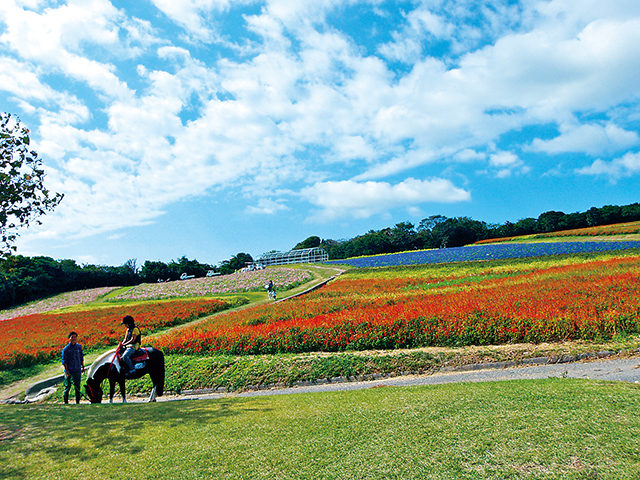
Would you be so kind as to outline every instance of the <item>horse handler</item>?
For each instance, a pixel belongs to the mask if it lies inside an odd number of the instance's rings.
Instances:
[[[77,343],[77,333],[73,331],[68,334],[68,343],[62,351],[62,363],[65,373],[63,399],[65,404],[68,404],[70,388],[73,382],[75,392],[76,404],[80,403],[81,393],[81,376],[85,370],[82,346]]]

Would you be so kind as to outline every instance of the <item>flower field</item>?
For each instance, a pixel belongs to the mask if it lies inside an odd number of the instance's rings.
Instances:
[[[109,298],[109,300],[143,300],[172,298],[190,296],[205,296],[226,293],[232,293],[254,291],[264,291],[264,285],[271,279],[277,289],[288,289],[312,279],[312,274],[305,270],[282,267],[275,267],[262,270],[237,273],[223,276],[199,278],[181,281],[175,281],[163,283],[147,283],[136,286],[120,294]]]
[[[88,303],[96,300],[119,287],[101,287],[91,289],[79,290],[60,294],[53,297],[29,303],[29,304],[14,308],[0,311],[0,321],[32,314],[41,313],[66,307]]]
[[[594,260],[579,256],[521,260],[512,262],[482,262],[414,267],[410,269],[351,270],[330,284],[310,294],[280,304],[256,307],[220,315],[196,326],[182,330],[179,337],[168,333],[154,337],[154,344],[168,352],[195,353],[215,352],[260,353],[402,348],[435,345],[448,346],[609,338],[617,334],[640,332],[640,254],[633,252],[618,257],[604,253]]]
[[[497,238],[482,240],[477,242],[477,245],[498,242],[513,241],[529,239],[565,237],[573,237],[578,236],[593,237],[619,235],[627,235],[640,234],[640,222],[624,223],[565,230],[554,232],[517,236]]]
[[[614,241],[610,242],[565,242],[543,243],[500,244],[478,245],[440,249],[402,252],[398,253],[328,261],[324,263],[344,264],[356,267],[376,267],[400,265],[409,265],[437,263],[475,261],[482,260],[537,257],[551,255],[564,255],[581,253],[615,251],[627,249],[640,248],[640,241]]]
[[[67,342],[67,336],[70,331],[78,331],[79,341],[85,349],[100,346],[114,345],[124,336],[124,327],[119,324],[125,315],[133,315],[144,334],[159,328],[177,324],[228,308],[229,304],[220,300],[206,299],[204,300],[192,300],[148,303],[135,305],[101,308],[63,313],[33,314],[0,322],[0,368],[17,367],[43,361],[60,355],[62,349]]]

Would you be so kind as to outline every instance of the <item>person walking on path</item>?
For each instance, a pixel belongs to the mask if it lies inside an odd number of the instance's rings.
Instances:
[[[272,280],[269,280],[268,284],[264,286],[267,289],[269,297],[270,298],[273,300],[277,299],[276,298],[276,294],[275,285],[274,285]]]
[[[77,341],[77,333],[73,331],[68,334],[68,343],[62,351],[62,364],[64,368],[64,384],[63,399],[65,404],[68,404],[70,388],[73,382],[76,400],[76,404],[80,403],[81,393],[81,376],[85,370],[82,346]]]

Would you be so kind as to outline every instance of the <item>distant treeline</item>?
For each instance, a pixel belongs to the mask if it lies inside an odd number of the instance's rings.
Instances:
[[[526,218],[513,223],[508,221],[501,225],[491,224],[466,217],[449,218],[439,215],[431,216],[422,220],[417,226],[408,222],[397,223],[395,226],[376,231],[372,230],[362,235],[346,240],[321,240],[318,236],[310,237],[293,248],[307,248],[319,246],[327,251],[330,259],[341,259],[356,256],[389,253],[418,249],[455,247],[471,244],[480,240],[552,232],[563,230],[605,225],[640,220],[640,203],[635,203],[624,206],[606,206],[599,208],[594,207],[584,212],[566,214],[560,211],[550,211],[542,213],[538,218]]]
[[[466,217],[447,218],[438,214],[424,219],[416,226],[408,222],[399,223],[392,227],[374,231],[346,240],[322,240],[316,236],[310,237],[293,248],[323,247],[328,253],[330,259],[340,259],[355,256],[388,253],[417,249],[454,247],[470,244],[480,240],[530,234],[543,233],[640,220],[640,203],[624,206],[605,206],[601,208],[592,208],[585,212],[567,214],[557,211],[548,211],[535,218],[525,218],[514,223],[508,222],[501,225],[492,225]],[[253,261],[251,254],[239,253],[216,267],[183,257],[168,263],[158,261],[146,261],[140,269],[136,264],[136,260],[129,260],[122,266],[79,265],[73,260],[55,260],[49,257],[25,257],[20,255],[12,256],[0,261],[0,308],[6,308],[67,291],[106,286],[124,286],[179,279],[183,273],[203,278],[209,270],[221,274],[233,273]]]
[[[146,261],[140,269],[133,259],[118,267],[89,265],[79,265],[73,260],[55,260],[46,256],[28,257],[18,255],[12,256],[0,261],[0,309],[6,308],[67,291],[99,287],[136,285],[145,282],[176,280],[184,273],[190,276],[203,277],[210,270],[222,274],[232,273],[252,261],[251,255],[244,253],[240,253],[218,266],[213,266],[183,257],[177,260],[166,263],[158,261]]]

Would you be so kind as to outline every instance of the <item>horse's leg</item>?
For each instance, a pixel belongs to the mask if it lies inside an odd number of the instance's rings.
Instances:
[[[109,393],[109,403],[113,403],[113,399],[115,392],[115,383],[114,379],[110,378],[109,379],[109,388],[110,386]]]
[[[126,397],[125,378],[123,374],[119,379],[119,386],[122,397],[122,403],[126,403]]]
[[[151,394],[148,401],[151,402],[155,402],[156,400],[156,386],[154,385],[151,391]]]

